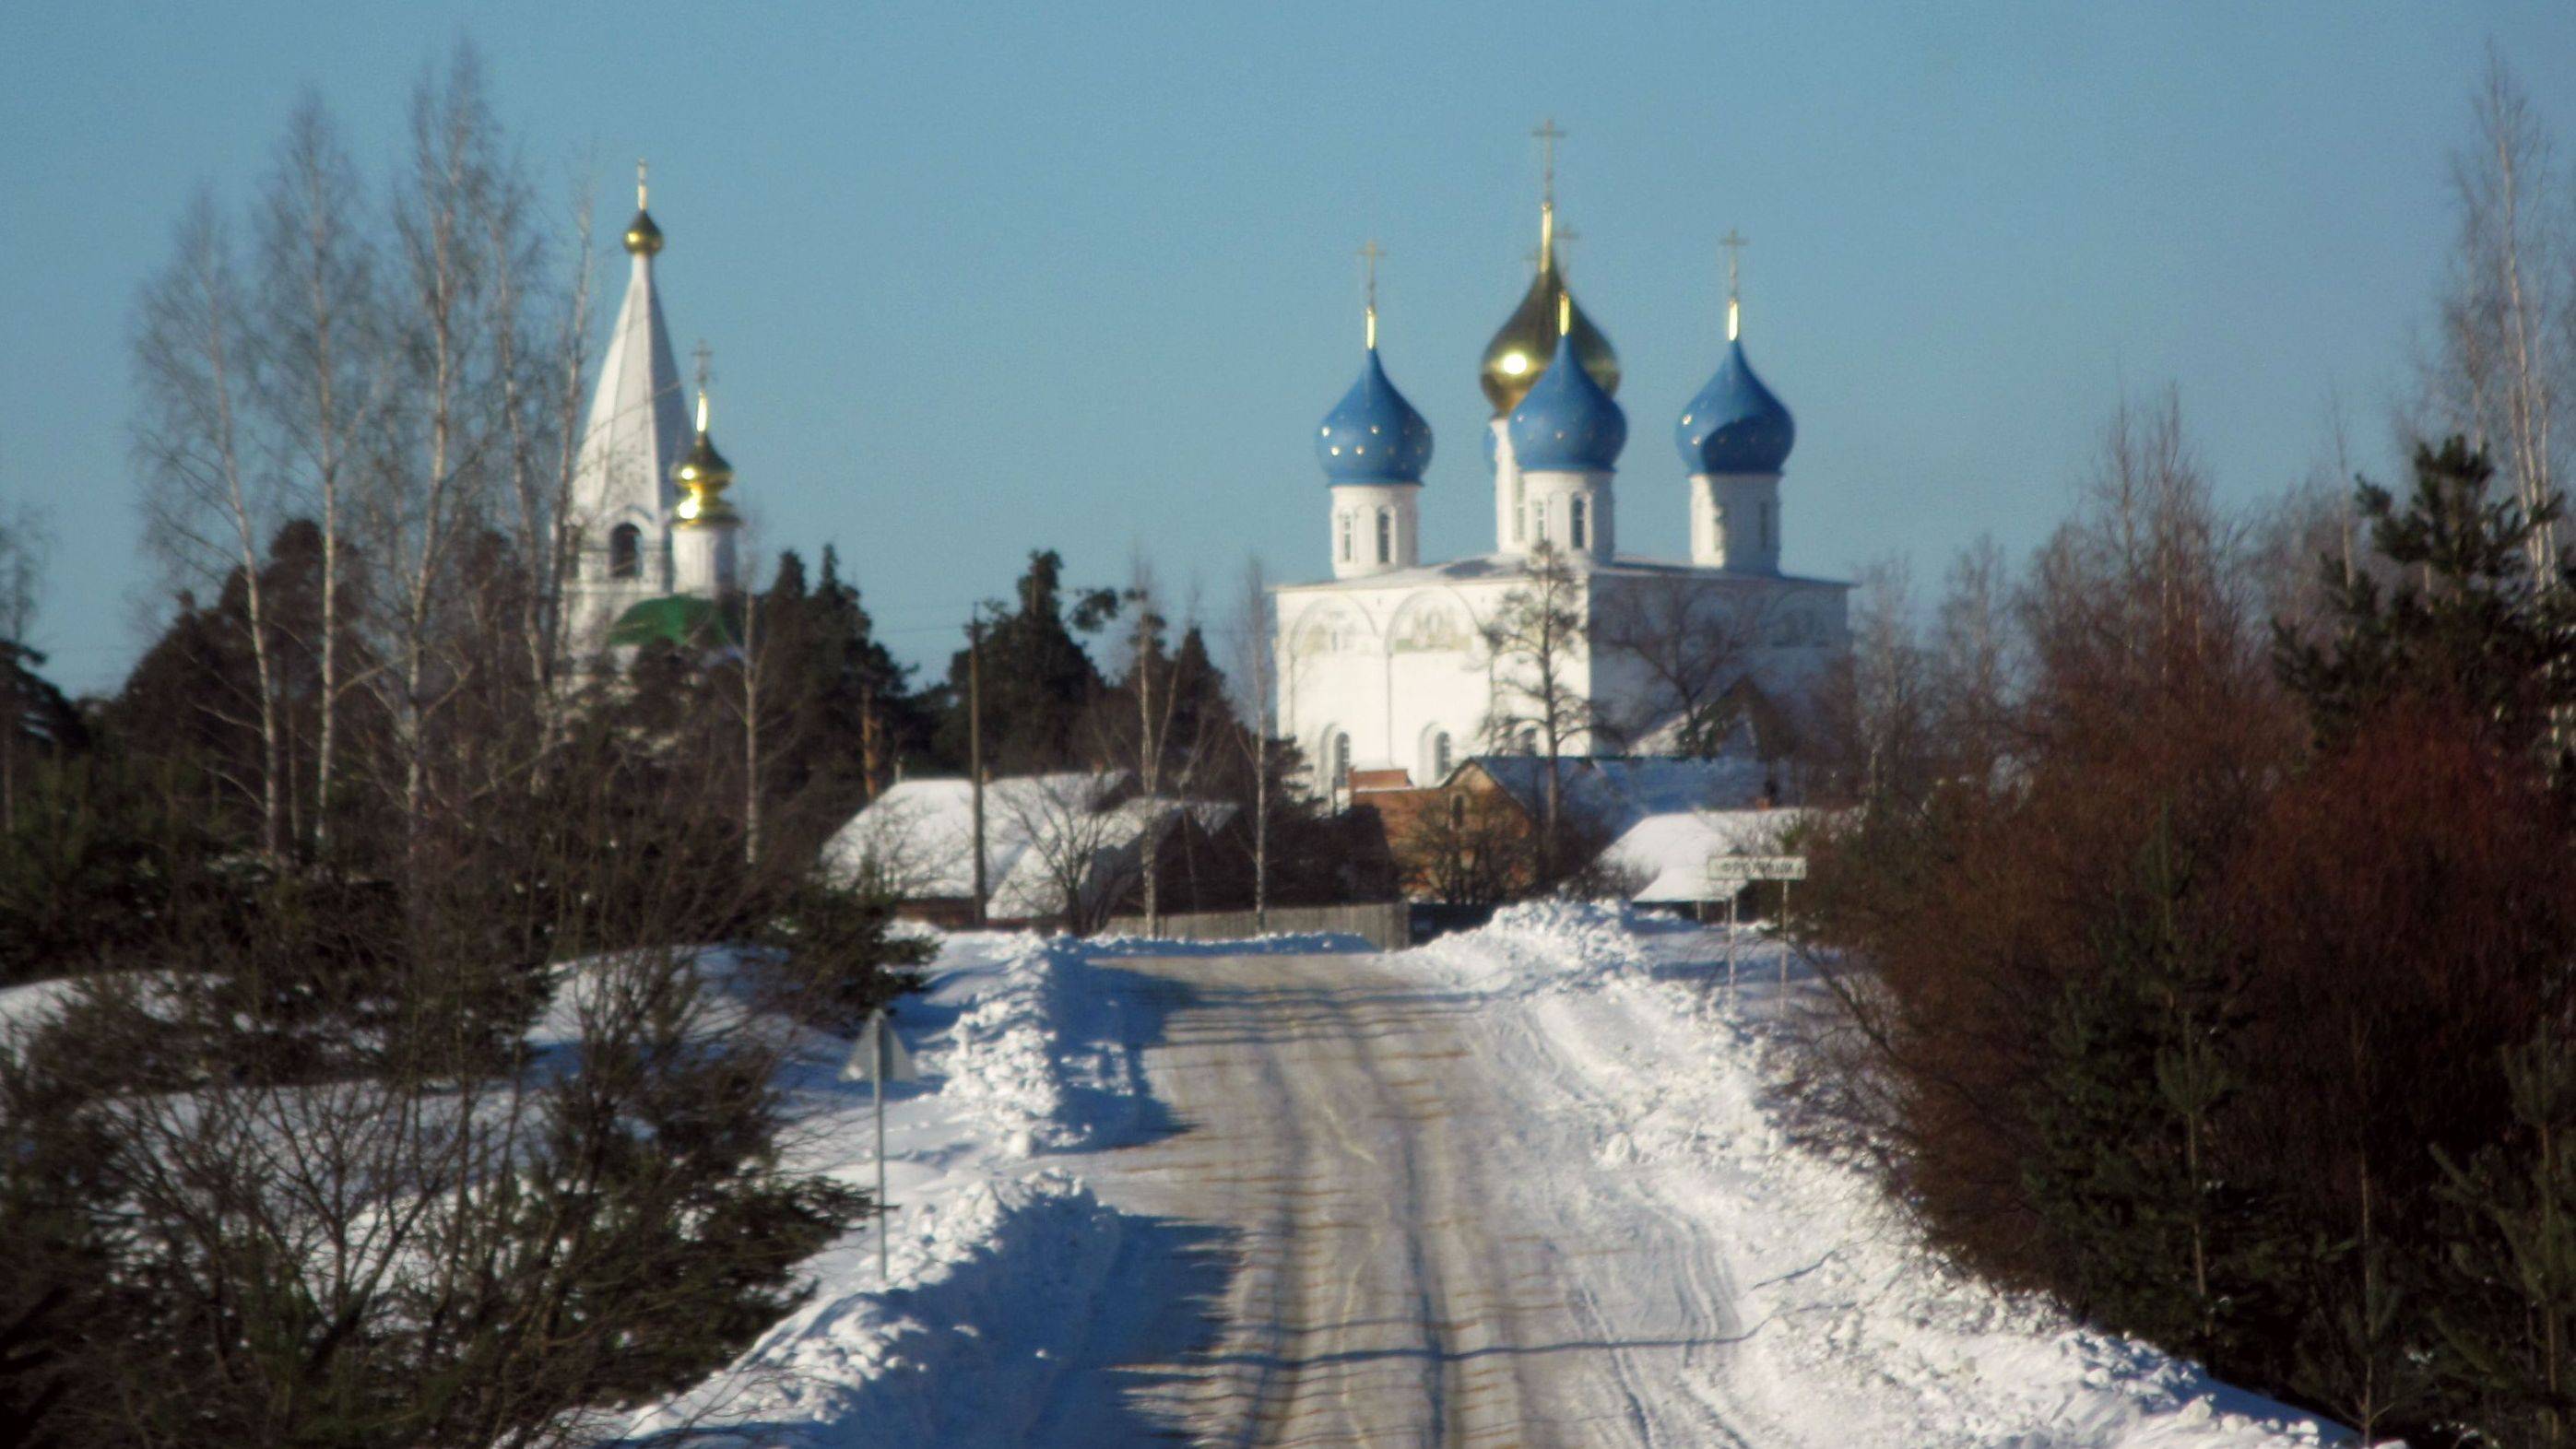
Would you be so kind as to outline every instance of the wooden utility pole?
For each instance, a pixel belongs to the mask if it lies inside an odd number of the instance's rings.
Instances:
[[[970,789],[972,805],[973,894],[972,923],[979,928],[986,924],[987,876],[985,788],[985,770],[983,761],[980,683],[980,655],[983,627],[980,604],[970,619],[968,712],[969,718]]]

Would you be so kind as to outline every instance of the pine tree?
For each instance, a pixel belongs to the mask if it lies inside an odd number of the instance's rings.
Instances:
[[[2178,855],[2170,823],[2162,820],[2141,855],[2133,883],[2114,900],[2087,951],[2086,968],[2067,981],[2047,1047],[2052,1061],[2028,1100],[2036,1147],[2023,1168],[2027,1199],[2076,1266],[2069,1294],[2078,1309],[2106,1325],[2222,1363],[2234,1358],[2258,1329],[2263,1296],[2253,1291],[2276,1257],[2262,1206],[2221,1172],[2215,1142],[2238,1081],[2228,1057],[2239,1020],[2224,943],[2194,923],[2193,869]]]
[[[1083,764],[1079,735],[1082,717],[1104,688],[1099,670],[1076,634],[1094,633],[1119,612],[1117,591],[1106,589],[1064,590],[1061,557],[1052,550],[1033,551],[1011,607],[988,604],[982,649],[983,700],[986,762],[998,774]],[[952,656],[948,678],[948,709],[938,728],[939,751],[946,760],[962,765],[967,753],[968,652],[962,649]]]
[[[2275,640],[2283,681],[2306,702],[2323,742],[2342,743],[2381,706],[2404,695],[2459,705],[2487,724],[2498,746],[2544,759],[2562,790],[2572,782],[2565,724],[2576,707],[2576,593],[2564,558],[2544,575],[2530,565],[2530,539],[2559,515],[2555,501],[2534,512],[2492,487],[2495,471],[2486,456],[2455,436],[2437,448],[2419,444],[2413,459],[2414,484],[2402,508],[2392,493],[2365,481],[2357,486],[2357,508],[2395,579],[2385,588],[2372,573],[2331,558],[2321,561],[2334,637],[2320,642],[2280,629]]]
[[[796,800],[821,828],[835,827],[892,781],[899,760],[919,757],[931,740],[931,710],[910,685],[910,668],[898,663],[876,636],[874,623],[856,586],[842,579],[836,548],[825,546],[819,576],[809,590],[802,561],[793,551],[782,554],[770,588],[759,603],[766,673],[782,700],[764,793],[780,804]]]
[[[2443,1155],[2444,1197],[2456,1215],[2444,1292],[2431,1317],[2441,1337],[2443,1376],[2471,1402],[2471,1417],[2497,1444],[2558,1448],[2576,1441],[2576,1054],[2546,1035],[2504,1055],[2517,1136],[2482,1152],[2464,1169]]]

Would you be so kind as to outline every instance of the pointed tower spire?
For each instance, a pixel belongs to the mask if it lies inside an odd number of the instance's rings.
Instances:
[[[621,238],[630,259],[629,281],[599,364],[598,379],[578,447],[566,518],[573,570],[568,586],[573,608],[565,642],[573,654],[593,653],[603,646],[611,623],[626,607],[669,590],[671,573],[668,533],[677,500],[673,471],[687,450],[691,430],[686,400],[658,294],[653,265],[665,239],[641,204],[646,194],[644,163],[638,162],[638,210]]]

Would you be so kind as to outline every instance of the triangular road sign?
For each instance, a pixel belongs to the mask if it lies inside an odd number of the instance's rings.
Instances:
[[[916,1081],[919,1074],[911,1056],[893,1029],[885,1011],[880,1008],[872,1013],[859,1036],[841,1074],[844,1081],[865,1081],[878,1084]]]

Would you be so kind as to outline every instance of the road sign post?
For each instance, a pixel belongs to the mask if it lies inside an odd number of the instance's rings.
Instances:
[[[887,1199],[885,1132],[885,1103],[888,1083],[917,1081],[918,1069],[892,1029],[888,1013],[880,1006],[870,1015],[841,1073],[843,1080],[871,1082],[875,1100],[876,1210],[880,1220],[880,1283],[890,1281],[890,1204]]]
[[[1727,974],[1729,993],[1733,993],[1737,983],[1736,938],[1739,926],[1738,904],[1743,886],[1757,880],[1776,880],[1782,882],[1784,916],[1788,883],[1806,877],[1807,862],[1803,856],[1769,855],[1719,855],[1708,858],[1707,877],[1712,885],[1724,884],[1733,887],[1728,891]],[[1781,985],[1787,986],[1786,954],[1781,958]]]

